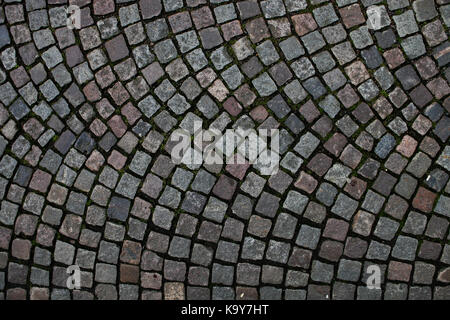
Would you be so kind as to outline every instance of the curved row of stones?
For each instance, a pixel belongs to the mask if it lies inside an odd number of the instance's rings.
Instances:
[[[215,0],[2,0],[0,14],[0,299],[450,299],[450,191],[449,44],[450,5],[448,0],[295,0],[237,1]],[[281,159],[278,174],[265,176],[251,165],[196,166],[174,165],[170,158],[170,134],[178,127],[189,129],[195,119],[222,131],[233,127],[279,129]],[[68,29],[66,7],[75,4],[81,9],[81,29]],[[67,289],[67,268],[77,264],[81,271],[81,289]],[[367,288],[368,268],[374,265],[381,269],[381,289]],[[377,26],[368,24],[368,9],[375,5],[380,15]]]

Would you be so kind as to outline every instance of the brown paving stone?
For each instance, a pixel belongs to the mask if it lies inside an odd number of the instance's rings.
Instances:
[[[335,241],[325,240],[321,245],[320,249],[319,254],[320,257],[330,261],[337,262],[340,258],[342,255],[344,246],[342,243]]]
[[[93,4],[94,12],[95,15],[106,15],[115,11],[115,7],[114,0],[93,0]]]
[[[383,53],[383,57],[385,58],[388,65],[390,69],[394,69],[401,65],[405,62],[405,59],[400,49],[398,48],[394,48]]]
[[[213,15],[209,7],[208,6],[204,6],[191,12],[192,19],[197,29],[201,29],[207,27],[208,27],[214,24],[214,20]]]
[[[221,29],[223,33],[225,41],[228,41],[233,38],[239,36],[243,33],[242,29],[241,24],[238,20],[234,20],[234,21],[229,22],[221,26]]]
[[[412,265],[405,263],[396,261],[392,261],[389,263],[388,272],[388,280],[407,282],[409,281],[412,269]]]
[[[406,157],[411,157],[414,153],[418,144],[418,142],[412,137],[408,135],[405,135],[400,143],[396,148],[396,150]]]
[[[323,234],[324,237],[330,238],[338,241],[342,241],[345,240],[349,226],[350,225],[346,222],[342,220],[334,219],[329,219],[325,227]]]
[[[246,23],[245,29],[246,29],[249,35],[250,39],[253,43],[257,43],[266,38],[270,37],[269,29],[268,28],[263,18],[256,18]]]
[[[307,13],[303,14],[299,14],[291,17],[292,20],[294,25],[295,30],[299,36],[302,36],[308,33],[317,29],[317,25],[311,13]]]
[[[347,183],[344,189],[347,193],[349,193],[352,197],[356,199],[360,199],[363,194],[366,190],[367,184],[365,181],[355,177],[351,177],[350,181],[348,182]]]
[[[119,35],[105,43],[105,47],[110,58],[112,62],[114,62],[126,57],[129,55],[129,51],[123,35]]]
[[[52,177],[50,174],[39,169],[39,170],[35,171],[30,182],[29,186],[31,189],[45,193],[47,190],[50,184]]]
[[[431,212],[433,205],[434,199],[436,198],[436,194],[422,187],[419,187],[418,191],[412,202],[413,207],[420,210],[424,212]]]
[[[353,85],[357,85],[360,84],[366,80],[370,78],[370,76],[364,64],[360,61],[357,61],[346,67],[345,66],[345,70]]]
[[[318,182],[310,175],[303,171],[302,171],[296,183],[295,182],[295,187],[296,187],[310,194],[314,191],[317,186]]]
[[[138,283],[139,281],[139,267],[137,266],[125,264],[121,264],[120,267],[120,281],[126,283]]]
[[[225,175],[221,175],[214,187],[212,191],[213,193],[214,194],[221,198],[225,200],[230,200],[232,197],[234,193],[237,186],[237,181]]]
[[[322,153],[319,153],[311,159],[307,166],[308,168],[317,174],[317,175],[322,176],[327,172],[332,163],[332,159],[326,155]]]
[[[365,19],[361,11],[359,4],[355,4],[339,9],[339,13],[342,19],[345,26],[345,27],[349,29],[353,27],[364,23]]]

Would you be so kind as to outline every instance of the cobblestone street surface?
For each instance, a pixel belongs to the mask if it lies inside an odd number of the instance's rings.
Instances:
[[[417,300],[450,299],[450,85],[449,0],[242,0],[0,0],[0,299],[116,299],[129,300],[266,299],[277,300],[356,299],[360,300],[405,299]],[[257,164],[176,164],[170,156],[175,144],[170,138],[174,130],[183,128],[192,133],[193,121],[203,121],[203,129],[214,128],[223,133],[230,128],[279,129],[279,170],[267,176]]]

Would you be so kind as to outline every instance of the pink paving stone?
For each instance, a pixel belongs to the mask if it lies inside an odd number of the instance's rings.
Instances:
[[[109,164],[117,170],[118,170],[122,169],[126,162],[127,158],[127,157],[123,155],[119,152],[115,150],[113,150],[107,161],[108,163]]]
[[[99,151],[95,150],[94,150],[89,157],[85,163],[86,167],[95,172],[99,170],[103,164],[105,160],[105,159],[101,153]]]
[[[389,95],[389,98],[394,105],[398,108],[402,106],[408,99],[407,95],[404,92],[400,87],[396,87]]]
[[[440,150],[440,147],[436,140],[430,137],[426,136],[425,136],[421,143],[419,148],[426,153],[432,157],[435,157]]]
[[[10,76],[13,81],[15,86],[19,88],[26,84],[30,79],[24,67],[22,66],[18,68],[13,70],[10,72]]]
[[[38,169],[33,175],[31,180],[29,186],[32,189],[44,193],[46,192],[51,181],[52,176],[48,173]]]
[[[25,160],[33,167],[37,165],[40,159],[42,152],[38,146],[34,145],[33,145],[30,150],[25,157]]]
[[[160,193],[163,187],[163,181],[158,177],[157,176],[150,173],[151,174],[148,174],[142,186],[141,191],[145,194],[151,198],[156,199]]]
[[[73,3],[81,8],[81,28],[84,28],[93,24],[94,24],[94,21],[91,15],[91,11],[90,7],[84,6],[92,2],[89,0],[75,0],[71,3]]]
[[[308,101],[300,107],[299,111],[302,116],[310,123],[320,116],[320,112],[316,107],[312,101],[313,100],[310,100]]]
[[[49,289],[47,288],[32,287],[30,293],[30,300],[39,300],[37,301],[44,300],[49,300]]]
[[[51,187],[47,197],[47,200],[58,205],[63,205],[66,199],[68,192],[67,188],[66,188],[54,183]]]
[[[95,82],[96,81],[91,81],[83,88],[83,92],[86,97],[89,101],[94,102],[100,100],[102,96],[100,90]]]
[[[372,229],[373,224],[375,221],[375,215],[372,214],[368,212],[359,209],[355,216],[354,214],[353,220],[351,225],[352,229],[353,232],[363,236],[367,238],[370,234]],[[365,245],[366,248],[363,250],[367,250],[367,242]],[[352,239],[356,239],[358,238],[354,238]]]
[[[298,179],[294,185],[298,188],[310,194],[314,191],[317,186],[318,183],[316,179],[312,176],[303,171],[302,171]]]
[[[311,159],[307,165],[307,168],[311,170],[315,173],[320,176],[323,176],[328,170],[331,167],[332,163],[332,158],[322,153],[318,153]]]
[[[208,6],[204,6],[200,8],[191,12],[192,19],[197,29],[201,29],[212,25],[215,23],[212,12]]]
[[[141,117],[142,113],[135,107],[130,103],[128,103],[122,107],[121,112],[126,118],[129,124],[132,125]]]
[[[406,157],[411,157],[414,153],[418,144],[418,143],[415,139],[408,135],[407,135],[405,136],[404,136],[401,142],[397,147],[396,150],[400,153]]]
[[[95,135],[95,136],[100,137],[107,131],[107,127],[101,120],[97,119],[95,119],[91,124],[89,127],[91,132]]]
[[[115,135],[119,138],[123,136],[127,130],[127,126],[119,115],[114,115],[108,122],[108,124]]]
[[[121,105],[125,103],[130,97],[130,96],[128,92],[119,81],[113,87],[108,90],[108,94],[109,93],[116,104]]]
[[[257,43],[261,41],[266,38],[270,37],[270,33],[265,21],[261,16],[260,18],[256,18],[247,22],[245,25],[246,30],[249,35],[250,39],[253,43]]]
[[[355,91],[349,83],[345,87],[338,92],[337,96],[344,106],[346,108],[348,108],[354,105],[360,100],[359,97]]]
[[[441,282],[446,283],[450,283],[450,267],[447,267],[439,272],[438,276],[438,280]]]
[[[344,24],[347,29],[349,29],[355,26],[365,23],[365,19],[361,11],[359,4],[355,4],[339,9],[339,14],[340,14]]]
[[[29,260],[30,256],[31,247],[31,243],[29,240],[21,239],[17,239],[17,238],[13,240],[12,245],[11,252],[13,257],[23,260]]]
[[[382,119],[384,119],[390,114],[394,111],[393,110],[392,106],[389,102],[385,97],[380,97],[380,98],[376,100],[372,107],[378,113]]]
[[[432,126],[432,122],[427,118],[424,116],[420,114],[413,123],[412,128],[420,134],[423,135],[425,135]]]
[[[14,231],[16,235],[20,235],[22,234],[25,236],[33,236],[37,226],[38,221],[38,217],[34,215],[24,214],[20,214],[17,218],[15,222],[15,226]],[[0,238],[1,236],[1,229],[0,231]]]
[[[162,277],[160,274],[156,273],[145,272],[141,272],[141,286],[144,288],[158,290],[161,288],[162,284]]]
[[[370,75],[367,70],[364,64],[360,61],[355,61],[355,62],[345,68],[345,70],[353,85],[357,85],[361,83],[370,78]]]
[[[291,17],[294,25],[295,30],[299,36],[302,36],[308,33],[317,29],[317,25],[311,13],[305,13],[303,14],[299,14]]]
[[[65,50],[66,62],[69,67],[73,67],[79,64],[84,61],[83,53],[81,51],[80,47],[76,45],[73,45]]]
[[[352,168],[352,169],[356,169],[356,168],[361,160],[362,156],[362,153],[352,145],[350,144],[345,147],[340,157],[340,160],[346,165]]]
[[[138,197],[136,199],[135,197],[133,208],[132,206],[131,214],[139,218],[147,220],[150,216],[152,207],[151,203],[148,202]]]
[[[359,200],[364,193],[366,189],[367,184],[365,181],[355,177],[351,177],[351,179],[346,185],[344,189],[345,192],[349,193],[352,197]]]
[[[237,185],[237,181],[225,175],[221,175],[217,182],[216,183],[212,191],[212,192],[220,198],[226,200],[231,200],[236,189]]]
[[[237,116],[242,111],[242,107],[239,103],[234,97],[231,97],[227,99],[223,104],[224,109],[231,115],[233,116]]]
[[[344,246],[344,244],[340,242],[336,241],[324,240],[326,241],[323,241],[320,247],[319,256],[330,261],[332,261],[337,262],[342,255]]]
[[[199,72],[196,76],[196,78],[199,82],[202,88],[205,88],[211,84],[217,76],[213,69],[209,67]]]
[[[268,117],[268,113],[266,109],[261,105],[256,107],[250,112],[250,116],[251,116],[253,120],[258,121],[256,122],[261,123]]]
[[[400,49],[398,48],[394,48],[383,53],[383,56],[386,60],[390,69],[394,69],[399,66],[405,62],[405,59]]]
[[[12,231],[8,229],[1,226],[0,227],[0,248],[3,249],[8,249],[10,244]]]
[[[158,62],[154,62],[142,70],[142,73],[145,79],[150,86],[156,82],[164,75],[164,71],[161,66]]]
[[[226,165],[225,170],[238,179],[241,180],[245,177],[246,172],[250,165],[249,163],[238,154],[234,156],[234,163],[232,164],[230,163]]]
[[[414,208],[418,209],[424,212],[431,212],[435,198],[436,198],[436,194],[422,187],[420,187],[416,195],[413,200],[412,204]]]
[[[6,296],[6,300],[26,300],[27,296],[27,292],[25,289],[21,288],[11,288],[7,290]]]
[[[326,149],[336,157],[339,156],[339,155],[344,148],[347,143],[347,139],[344,135],[339,133],[335,133],[324,145],[325,149]]]
[[[441,77],[432,80],[426,85],[428,89],[432,92],[436,99],[440,99],[449,94],[450,92],[450,88],[446,81]]]
[[[405,263],[397,261],[392,261],[389,263],[388,274],[388,279],[391,280],[397,281],[408,282],[410,278],[410,276],[412,269],[412,265]]]
[[[124,58],[128,56],[129,52],[128,47],[122,34],[121,34],[110,40],[105,43],[105,47],[110,58],[112,62],[115,62]]]
[[[162,9],[162,5],[161,0],[140,0],[139,2],[140,10],[141,8],[141,13],[144,19],[149,19],[157,16],[161,13]]]
[[[328,220],[323,233],[323,236],[329,238],[339,241],[344,241],[347,235],[348,230],[349,226],[349,223],[343,220],[340,220],[332,218],[330,219],[328,219]]]
[[[95,74],[95,76],[96,80],[102,89],[106,88],[116,80],[116,78],[110,66],[106,66]]]
[[[215,97],[218,101],[223,102],[221,101],[225,100],[229,93],[228,89],[226,87],[220,79],[218,79],[208,88],[208,92]]]
[[[248,84],[245,84],[235,91],[234,95],[239,102],[242,103],[244,107],[248,107],[249,106],[255,101],[256,97],[256,96],[250,88]]]
[[[242,34],[243,32],[242,30],[240,21],[236,20],[229,22],[221,26],[222,31],[225,41],[228,41],[233,38]]]
[[[421,77],[425,80],[427,80],[438,74],[438,68],[437,70],[436,65],[434,62],[430,57],[427,56],[422,58],[415,62],[415,65]]]
[[[115,7],[114,0],[93,0],[94,15],[106,15],[115,11]]]
[[[38,139],[41,134],[45,129],[43,125],[37,120],[34,118],[32,118],[28,120],[23,126],[24,131],[30,135],[33,139]]]

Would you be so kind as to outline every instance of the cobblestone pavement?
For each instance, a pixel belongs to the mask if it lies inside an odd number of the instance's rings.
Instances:
[[[450,150],[449,45],[450,1],[446,0],[268,0],[264,1],[188,0],[1,0],[0,21],[0,299],[450,299]],[[266,177],[254,165],[175,165],[171,160],[171,132],[178,128],[189,128],[195,118],[222,131],[231,127],[279,128],[281,161],[278,173]],[[66,269],[73,264],[81,268],[81,290],[68,290]],[[81,7],[81,28],[68,29],[66,7],[69,3]],[[382,289],[368,289],[366,281],[379,267]]]

